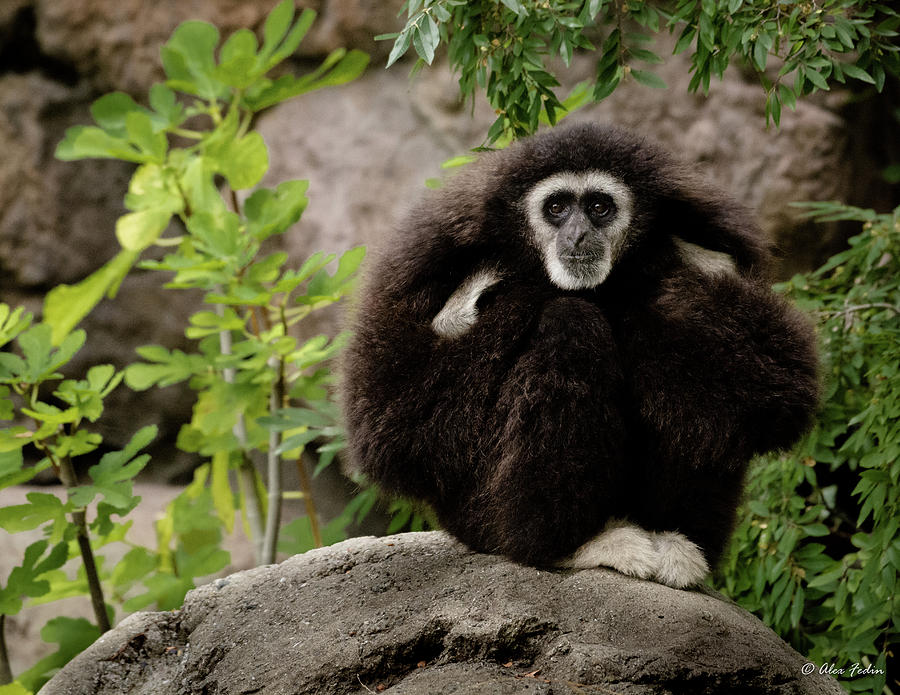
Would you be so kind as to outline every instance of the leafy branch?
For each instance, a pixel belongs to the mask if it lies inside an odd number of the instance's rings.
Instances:
[[[445,45],[450,66],[459,73],[460,94],[468,98],[481,88],[498,116],[487,136],[490,142],[503,141],[534,132],[543,119],[552,124],[565,113],[590,101],[604,99],[628,78],[651,88],[665,88],[665,81],[645,67],[665,60],[647,47],[661,30],[679,34],[674,53],[692,50],[690,91],[708,91],[712,76],[721,78],[734,58],[757,72],[766,94],[766,117],[778,125],[783,105],[794,109],[798,98],[852,80],[882,90],[888,75],[900,76],[900,48],[896,43],[900,14],[887,3],[873,0],[826,0],[804,3],[773,3],[768,0],[667,0],[653,4],[637,0],[477,0],[406,0],[407,21],[401,32],[375,37],[395,41],[387,63],[389,67],[412,48],[418,56],[417,68],[433,62],[440,46]],[[596,51],[598,55],[594,80],[574,88],[579,97],[566,106],[553,91],[560,85],[551,59],[559,57],[568,68],[576,51]],[[769,62],[782,63],[775,78],[768,76]]]

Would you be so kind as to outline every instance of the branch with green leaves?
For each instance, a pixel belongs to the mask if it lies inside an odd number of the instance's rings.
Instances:
[[[825,397],[817,426],[793,453],[760,461],[751,471],[743,514],[719,576],[720,589],[756,614],[815,663],[860,663],[873,669],[847,683],[853,692],[891,693],[885,688],[888,657],[900,646],[898,587],[900,583],[900,338],[900,208],[885,214],[830,202],[803,204],[808,214],[821,221],[850,220],[861,223],[861,231],[849,240],[849,245],[816,271],[794,277],[778,288],[819,321],[821,351],[826,373]]]
[[[90,109],[96,125],[71,127],[57,149],[59,159],[112,158],[136,164],[124,203],[129,211],[117,221],[115,233],[122,250],[96,272],[75,285],[54,287],[45,298],[41,324],[23,310],[0,305],[0,419],[10,423],[0,427],[0,488],[26,483],[43,471],[52,471],[65,484],[66,499],[34,490],[23,504],[0,507],[0,527],[12,532],[42,529],[46,539],[30,544],[19,564],[0,585],[2,615],[18,613],[26,599],[37,603],[86,594],[92,598],[97,625],[62,617],[49,621],[41,635],[61,648],[17,677],[11,692],[28,693],[37,690],[48,676],[108,628],[115,609],[176,608],[197,580],[224,569],[230,556],[222,547],[223,531],[232,532],[238,510],[263,562],[272,562],[279,547],[297,552],[301,538],[294,523],[284,544],[279,544],[282,460],[299,460],[306,448],[316,448],[320,471],[345,444],[328,391],[331,377],[327,362],[340,348],[345,337],[298,340],[291,329],[312,312],[341,300],[351,287],[365,249],[352,249],[341,255],[316,253],[295,269],[283,252],[262,253],[263,246],[293,227],[306,209],[308,181],[286,181],[271,189],[258,186],[269,166],[268,148],[252,123],[258,112],[290,98],[355,79],[365,69],[369,57],[358,51],[335,50],[310,75],[268,75],[294,53],[316,16],[308,10],[295,17],[293,0],[282,0],[267,17],[259,39],[249,30],[240,30],[221,43],[216,27],[195,20],[180,25],[160,52],[168,80],[151,88],[146,106],[119,92],[100,97]],[[123,381],[137,391],[187,381],[198,394],[191,422],[183,427],[177,445],[210,459],[194,471],[194,481],[171,502],[156,526],[156,549],[129,542],[125,516],[140,502],[131,485],[149,457],[141,452],[157,434],[154,426],[140,429],[123,450],[98,454],[102,438],[84,425],[101,417],[104,398]],[[191,317],[185,333],[198,347],[192,354],[155,345],[142,347],[139,362],[118,373],[111,365],[92,366],[83,379],[65,379],[61,371],[87,339],[77,325],[106,296],[112,297],[134,266],[169,274],[168,288],[201,290],[206,305]],[[301,477],[315,545],[340,539],[359,504],[319,532],[308,479]],[[113,568],[96,550],[116,541],[131,547]],[[0,622],[0,679],[12,679]],[[264,482],[253,462],[255,454],[268,458],[269,479]],[[79,553],[83,560],[73,580],[62,566]],[[140,260],[152,246],[164,248],[162,260]],[[82,462],[90,482],[79,482],[75,462]]]
[[[194,313],[185,334],[198,342],[199,351],[191,355],[151,345],[139,350],[145,361],[126,369],[126,383],[137,390],[187,381],[199,393],[192,422],[182,430],[178,443],[183,450],[211,457],[213,489],[221,492],[215,500],[223,519],[235,510],[221,482],[235,469],[240,479],[239,505],[257,547],[259,561],[273,562],[281,495],[278,455],[297,453],[297,446],[284,450],[259,420],[301,399],[324,400],[328,372],[318,366],[336,353],[342,341],[317,337],[300,345],[289,329],[311,312],[342,299],[365,252],[358,248],[342,255],[334,274],[325,269],[337,257],[318,252],[298,269],[289,269],[285,252],[260,255],[264,242],[289,230],[300,218],[307,204],[307,181],[285,181],[273,189],[257,187],[269,166],[268,150],[260,134],[252,129],[253,117],[262,110],[301,94],[354,80],[367,66],[367,54],[337,49],[310,75],[269,78],[268,73],[294,53],[316,16],[308,9],[295,18],[293,2],[284,0],[267,16],[260,45],[253,31],[239,30],[219,46],[219,32],[210,24],[194,21],[181,24],[160,52],[168,80],[151,88],[148,109],[121,92],[104,96],[92,105],[96,126],[70,128],[56,153],[62,159],[108,157],[138,163],[124,202],[130,211],[115,226],[122,251],[102,269],[74,287],[59,286],[46,297],[44,315],[58,342],[105,294],[111,294],[145,250],[155,245],[171,249],[162,261],[141,261],[140,267],[173,273],[169,288],[203,290],[205,303],[213,309]],[[253,451],[269,451],[268,499],[253,463]],[[298,423],[295,428],[310,429],[309,442],[326,435],[322,427]],[[180,226],[179,234],[165,235],[172,226]],[[256,188],[242,199],[240,192]]]
[[[86,471],[91,483],[80,484],[74,461],[88,459],[102,445],[102,436],[84,427],[102,416],[104,399],[118,386],[124,376],[109,365],[93,366],[82,380],[64,379],[60,371],[83,346],[86,334],[79,330],[69,333],[57,347],[52,344],[50,326],[33,322],[33,317],[20,307],[14,310],[0,303],[0,419],[16,423],[0,430],[0,489],[25,484],[44,471],[52,471],[65,487],[66,499],[36,490],[27,494],[25,503],[0,508],[0,527],[11,533],[42,529],[45,539],[32,543],[0,587],[0,614],[13,616],[23,608],[23,598],[49,601],[71,592],[90,594],[96,624],[85,631],[82,621],[57,620],[54,627],[62,633],[76,625],[82,636],[68,642],[85,647],[84,636],[100,634],[110,628],[110,613],[101,581],[106,578],[94,550],[123,536],[128,525],[113,521],[112,516],[125,517],[139,502],[132,489],[134,476],[145,466],[150,456],[140,453],[157,434],[153,426],[138,431],[122,451],[108,452]],[[46,669],[39,664],[18,678],[19,683],[34,690],[46,676]],[[82,558],[77,580],[69,580],[61,568],[72,556]],[[0,649],[0,670],[10,681],[12,676],[5,648]],[[57,664],[58,654],[47,663]]]
[[[389,67],[412,48],[418,56],[417,68],[432,63],[441,45],[445,46],[450,66],[458,73],[461,95],[471,97],[480,88],[498,115],[487,136],[488,142],[505,141],[534,132],[542,121],[552,124],[572,109],[607,97],[627,78],[651,88],[665,88],[665,82],[647,67],[665,60],[651,49],[653,35],[665,30],[678,35],[674,53],[691,50],[691,91],[708,91],[712,77],[721,77],[734,59],[757,72],[766,94],[766,117],[778,125],[783,105],[793,109],[798,98],[838,83],[861,82],[881,92],[888,75],[900,76],[900,50],[897,41],[900,13],[887,2],[868,0],[827,0],[803,3],[774,3],[767,0],[665,0],[651,4],[642,0],[476,0],[406,0],[407,21],[401,32],[376,37],[395,41],[387,63]],[[567,68],[577,51],[597,51],[595,78],[577,86],[565,101],[554,91],[560,86],[554,61],[560,59]],[[779,66],[774,75],[766,70],[776,62]]]

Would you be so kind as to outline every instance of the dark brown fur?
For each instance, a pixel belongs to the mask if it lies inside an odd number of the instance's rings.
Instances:
[[[736,202],[708,188],[658,149],[620,130],[583,124],[523,140],[504,151],[486,154],[442,189],[428,196],[412,213],[381,256],[372,261],[344,371],[344,404],[352,462],[389,492],[429,502],[444,527],[473,548],[537,565],[554,564],[598,533],[610,517],[625,518],[649,530],[680,530],[703,549],[711,565],[720,557],[732,527],[747,463],[756,454],[791,446],[810,425],[819,394],[814,338],[807,321],[767,288],[768,252],[748,214]],[[531,186],[555,172],[607,170],[630,186],[635,202],[628,249],[605,282],[593,290],[564,291],[549,282],[538,251],[529,243],[521,200]],[[478,320],[466,335],[453,339],[436,336],[430,323],[463,280],[482,267],[498,268],[504,278],[480,299]],[[676,252],[672,236],[733,256],[739,273],[711,277],[684,263]]]

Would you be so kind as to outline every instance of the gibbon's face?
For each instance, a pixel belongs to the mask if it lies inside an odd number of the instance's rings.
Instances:
[[[541,252],[545,268],[551,281],[561,289],[570,290],[588,289],[596,287],[605,281],[624,247],[632,219],[633,201],[630,189],[620,180],[609,173],[597,170],[578,172],[560,172],[540,181],[530,189],[525,198],[525,210],[533,242]]]

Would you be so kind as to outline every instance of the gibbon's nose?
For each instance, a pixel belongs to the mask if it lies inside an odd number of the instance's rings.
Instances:
[[[579,250],[592,227],[582,214],[573,214],[564,224],[560,231],[560,238],[564,250],[573,251]]]

